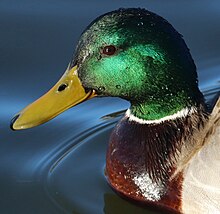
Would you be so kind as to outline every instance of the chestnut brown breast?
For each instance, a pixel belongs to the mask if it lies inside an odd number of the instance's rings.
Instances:
[[[182,175],[180,172],[172,181],[170,178],[175,169],[174,165],[172,163],[171,158],[173,158],[175,150],[175,144],[173,141],[177,142],[182,138],[178,134],[174,135],[175,130],[170,124],[166,124],[154,126],[150,126],[145,124],[138,124],[132,121],[129,121],[125,116],[116,126],[111,136],[107,153],[106,170],[108,180],[110,184],[115,191],[129,199],[134,200],[143,204],[175,212],[181,212],[181,206]],[[176,137],[169,138],[169,134]],[[182,128],[181,125],[177,128]]]

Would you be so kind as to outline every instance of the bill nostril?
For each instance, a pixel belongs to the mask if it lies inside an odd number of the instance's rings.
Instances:
[[[58,88],[59,93],[60,92],[66,89],[68,85],[66,84],[61,84]]]

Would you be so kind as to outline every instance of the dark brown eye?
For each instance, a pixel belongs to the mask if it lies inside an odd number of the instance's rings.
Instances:
[[[109,56],[114,55],[116,51],[116,47],[112,45],[107,45],[109,46],[105,46],[102,51],[102,53]]]

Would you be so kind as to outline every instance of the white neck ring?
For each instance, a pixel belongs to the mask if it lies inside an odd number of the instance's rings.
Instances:
[[[183,118],[187,116],[187,115],[191,115],[192,113],[196,112],[196,108],[194,107],[190,108],[190,109],[186,107],[179,111],[173,114],[174,115],[169,115],[159,119],[155,120],[147,120],[141,119],[137,117],[132,114],[130,109],[127,110],[125,114],[125,116],[129,118],[129,121],[133,121],[138,123],[141,124],[158,124],[162,123],[166,121],[174,120],[178,118]]]

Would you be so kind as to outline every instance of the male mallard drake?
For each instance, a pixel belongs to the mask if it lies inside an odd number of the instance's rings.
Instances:
[[[12,121],[11,128],[16,129],[29,128],[47,121],[70,107],[95,96],[116,96],[130,101],[131,107],[117,124],[111,136],[107,153],[106,172],[108,180],[114,190],[125,197],[147,205],[178,213],[220,213],[220,138],[220,129],[218,129],[220,117],[220,100],[218,100],[212,112],[208,111],[204,98],[198,87],[196,68],[188,49],[181,35],[165,20],[161,17],[144,9],[120,9],[101,16],[91,23],[83,33],[78,44],[74,58],[63,76],[49,92],[38,100],[21,111]]]

